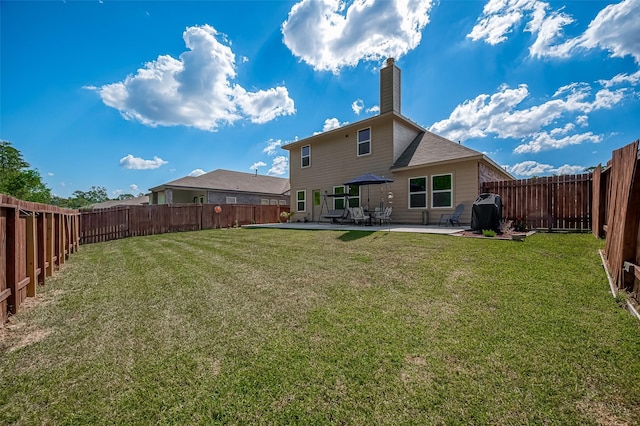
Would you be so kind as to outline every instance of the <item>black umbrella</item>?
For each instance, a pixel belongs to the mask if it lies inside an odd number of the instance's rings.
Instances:
[[[344,185],[357,186],[367,186],[372,185],[383,184],[393,182],[393,180],[382,176],[375,175],[371,173],[367,173],[349,181],[344,183]],[[367,208],[369,205],[369,187],[368,191]]]

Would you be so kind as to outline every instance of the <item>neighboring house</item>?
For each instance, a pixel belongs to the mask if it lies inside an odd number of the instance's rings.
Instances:
[[[81,208],[81,210],[89,210],[102,209],[120,206],[145,205],[149,204],[149,195],[143,195],[137,197],[121,200],[110,200],[100,203],[93,204],[87,207]]]
[[[426,219],[433,224],[438,224],[441,214],[451,214],[460,202],[466,206],[460,222],[470,223],[472,206],[479,193],[482,182],[515,179],[486,155],[432,133],[401,115],[401,71],[390,57],[380,74],[380,114],[336,129],[315,135],[283,146],[290,154],[291,205],[295,220],[318,220],[323,203],[323,194],[349,193],[348,205],[374,208],[382,202],[393,206],[392,221],[398,223],[422,223]],[[366,173],[371,173],[393,179],[390,184],[347,188],[342,184]],[[329,210],[345,207],[345,199],[338,197],[327,197]]]
[[[218,169],[214,171],[195,177],[188,176],[151,188],[150,204],[174,204],[189,203],[212,204],[244,204],[267,205],[290,205],[289,179],[255,174]]]

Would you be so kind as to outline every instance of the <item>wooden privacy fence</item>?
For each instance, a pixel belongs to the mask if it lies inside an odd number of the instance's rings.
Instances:
[[[70,210],[42,204],[22,201],[0,193],[0,325],[6,321],[8,313],[16,314],[26,297],[35,297],[37,285],[44,285],[46,277],[52,276],[55,269],[64,263],[66,258],[78,249],[79,239],[79,214],[77,210]]]
[[[597,196],[599,203],[597,207],[594,200],[594,226],[592,231],[597,237],[606,234],[606,247],[604,253],[605,260],[616,289],[629,291],[634,298],[640,301],[640,167],[640,156],[638,152],[640,141],[635,142],[613,152],[612,160],[608,163],[608,167],[602,173],[599,165],[594,173],[594,186],[593,191]]]
[[[132,236],[140,236],[175,232],[240,226],[255,223],[274,223],[279,221],[281,212],[289,210],[289,206],[263,205],[225,205],[217,206],[213,204],[174,204],[166,205],[121,206],[91,211],[81,211],[80,218],[80,244],[86,244],[124,238]],[[220,212],[215,211],[216,207],[220,207]]]
[[[483,183],[481,189],[483,193],[494,193],[500,195],[503,203],[503,219],[508,220],[515,220],[521,217],[526,223],[528,228],[535,229],[562,230],[591,230],[592,175],[587,173],[576,175],[566,175],[526,179],[511,181],[489,182]]]

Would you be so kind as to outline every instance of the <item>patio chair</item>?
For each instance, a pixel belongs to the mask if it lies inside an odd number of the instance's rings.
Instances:
[[[459,218],[464,210],[464,204],[461,203],[457,205],[453,214],[442,214],[440,218],[439,225],[440,227],[444,223],[446,227],[450,224],[453,226],[460,226]]]
[[[381,225],[386,222],[390,225],[391,214],[392,212],[392,206],[388,206],[381,211],[380,210],[376,211],[374,218],[377,222],[378,220]]]
[[[364,214],[364,209],[361,207],[355,207],[351,209],[351,217],[353,220],[355,224],[363,223],[371,218],[369,217],[371,216]]]

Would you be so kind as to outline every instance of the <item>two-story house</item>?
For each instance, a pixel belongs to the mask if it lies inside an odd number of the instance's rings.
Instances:
[[[283,146],[290,154],[291,209],[295,211],[294,220],[319,220],[324,194],[349,193],[350,198],[328,197],[330,210],[344,208],[346,203],[350,206],[364,206],[372,209],[381,202],[393,208],[392,220],[396,223],[422,223],[426,217],[429,223],[437,224],[441,215],[452,213],[460,202],[466,206],[461,218],[461,223],[470,223],[472,206],[479,193],[482,182],[515,179],[510,174],[484,154],[430,132],[401,114],[401,71],[390,57],[380,72],[380,114],[375,116],[297,141]],[[393,179],[392,183],[367,187],[345,187],[344,183],[367,172]]]

